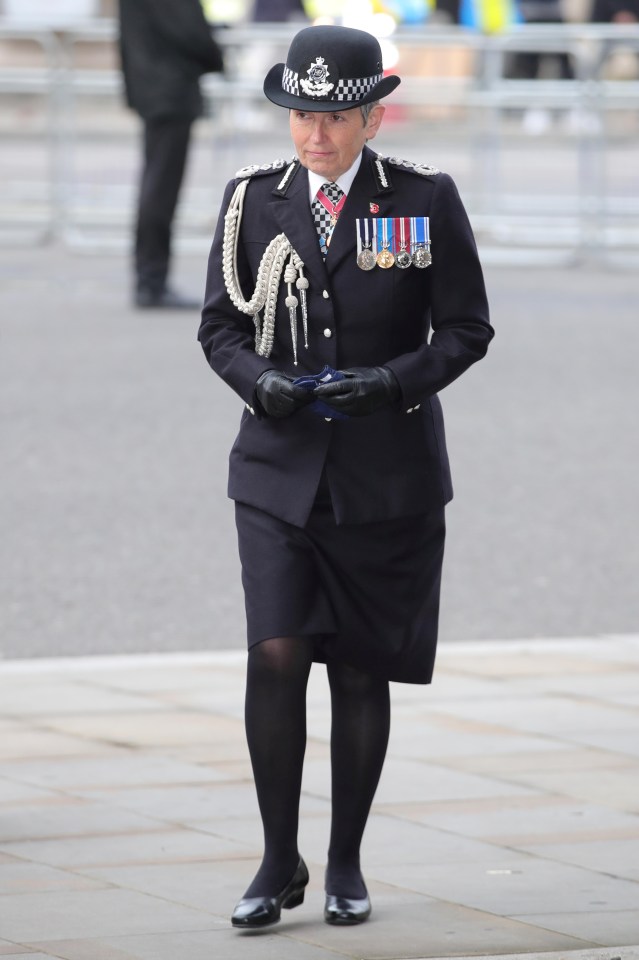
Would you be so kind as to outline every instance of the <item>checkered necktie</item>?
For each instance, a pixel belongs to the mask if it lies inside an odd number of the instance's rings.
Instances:
[[[326,257],[328,245],[335,223],[330,213],[316,196],[312,205],[313,216],[318,235],[323,256]],[[321,187],[321,191],[331,203],[335,206],[339,203],[343,196],[343,192],[337,184],[332,182],[326,182]]]

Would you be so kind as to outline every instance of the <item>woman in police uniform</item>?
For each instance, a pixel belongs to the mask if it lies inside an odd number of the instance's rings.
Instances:
[[[452,179],[432,167],[378,155],[367,146],[379,130],[385,110],[379,101],[400,83],[398,76],[384,76],[378,40],[360,30],[324,26],[304,28],[293,40],[285,63],[274,66],[263,84],[267,98],[288,110],[296,159],[246,167],[228,185],[212,250],[199,338],[212,368],[246,401],[240,429],[230,457],[229,496],[234,499],[248,624],[246,727],[265,839],[264,861],[231,918],[235,927],[260,927],[279,921],[281,910],[301,904],[309,874],[297,846],[298,811],[306,733],[305,693],[312,661],[326,662],[331,692],[332,820],[325,879],[325,921],[338,925],[365,921],[372,909],[360,867],[360,844],[385,757],[390,722],[389,681],[430,683],[435,655],[444,531],[444,506],[452,496],[441,409],[437,393],[485,354],[492,335],[482,274],[470,225]]]

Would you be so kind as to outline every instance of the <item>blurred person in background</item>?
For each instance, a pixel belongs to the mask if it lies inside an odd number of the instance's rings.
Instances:
[[[251,20],[256,23],[275,22],[304,21],[307,19],[302,0],[254,0],[251,12]]]
[[[538,79],[545,75],[563,79],[573,79],[574,73],[568,54],[562,51],[557,53],[532,50],[514,53],[509,75],[512,79]],[[561,0],[518,0],[518,6],[522,20],[527,24],[564,24]]]
[[[591,18],[592,22],[623,24],[633,24],[639,22],[639,0],[594,0],[593,8]]]
[[[229,496],[234,500],[246,607],[248,655],[245,713],[246,731],[264,833],[264,855],[258,871],[230,918],[235,928],[263,928],[280,920],[281,911],[302,904],[309,875],[298,848],[298,819],[306,734],[306,688],[313,660],[326,663],[331,695],[331,827],[325,876],[324,921],[349,926],[367,921],[372,909],[360,863],[360,846],[385,757],[390,727],[389,681],[422,684],[431,682],[436,650],[446,505],[452,493],[439,392],[485,355],[493,335],[482,272],[469,220],[452,178],[429,165],[381,155],[367,145],[378,133],[386,108],[379,102],[396,88],[401,78],[384,73],[379,41],[364,31],[338,26],[313,26],[296,33],[284,62],[271,67],[263,84],[266,98],[287,111],[296,159],[253,164],[239,171],[227,186],[211,251],[199,339],[211,367],[244,400],[245,408],[230,459]]]
[[[514,52],[504,73],[509,79],[522,80],[551,79],[569,80],[574,78],[574,71],[569,54],[565,51],[549,52],[532,49]],[[527,24],[564,24],[564,19],[561,0],[518,0],[518,8],[523,22]],[[544,106],[535,106],[525,111],[522,122],[524,131],[533,135],[545,133],[552,126],[552,113]]]
[[[223,71],[223,54],[213,37],[199,0],[119,0],[120,24],[120,51],[127,103],[143,120],[143,160],[135,230],[134,258],[135,280],[134,303],[139,308],[199,309],[202,300],[181,295],[168,285],[174,217],[185,170],[192,125],[204,108],[198,80],[202,74]]]
[[[639,78],[639,58],[636,44],[634,47],[619,41],[609,39],[603,41],[599,61],[599,70],[606,79],[617,80],[634,80]],[[592,23],[608,23],[622,26],[637,24],[639,20],[639,0],[594,0],[591,18]]]
[[[308,19],[303,0],[249,0],[248,15],[251,22],[258,24],[297,24],[301,27]],[[268,67],[279,54],[280,43],[268,38],[268,31],[264,31],[258,44],[248,45],[237,64],[242,75],[251,78],[258,84]],[[252,131],[267,130],[271,129],[272,117],[267,113],[266,104],[252,99],[235,110],[236,121],[239,126]]]

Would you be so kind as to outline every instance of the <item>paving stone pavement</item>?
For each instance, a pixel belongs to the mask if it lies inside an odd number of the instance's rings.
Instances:
[[[432,688],[393,685],[393,729],[388,759],[365,839],[363,863],[374,906],[372,920],[358,928],[331,928],[322,923],[322,877],[329,826],[329,703],[324,669],[315,667],[309,689],[309,744],[302,797],[301,847],[312,874],[304,905],[257,935],[233,931],[227,917],[258,865],[261,836],[242,723],[244,655],[234,652],[99,657],[0,663],[0,949],[2,958],[84,960],[332,960],[351,957],[360,960],[528,955],[589,960],[639,960],[639,635],[577,639],[462,643],[442,647]]]

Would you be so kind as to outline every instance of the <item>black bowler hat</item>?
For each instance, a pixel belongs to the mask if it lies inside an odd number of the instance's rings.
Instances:
[[[378,39],[365,31],[339,26],[311,26],[300,31],[292,40],[286,64],[280,63],[271,68],[264,81],[264,92],[269,100],[283,107],[318,112],[341,111],[375,101],[391,93],[401,82],[398,76],[383,76],[382,54]]]

